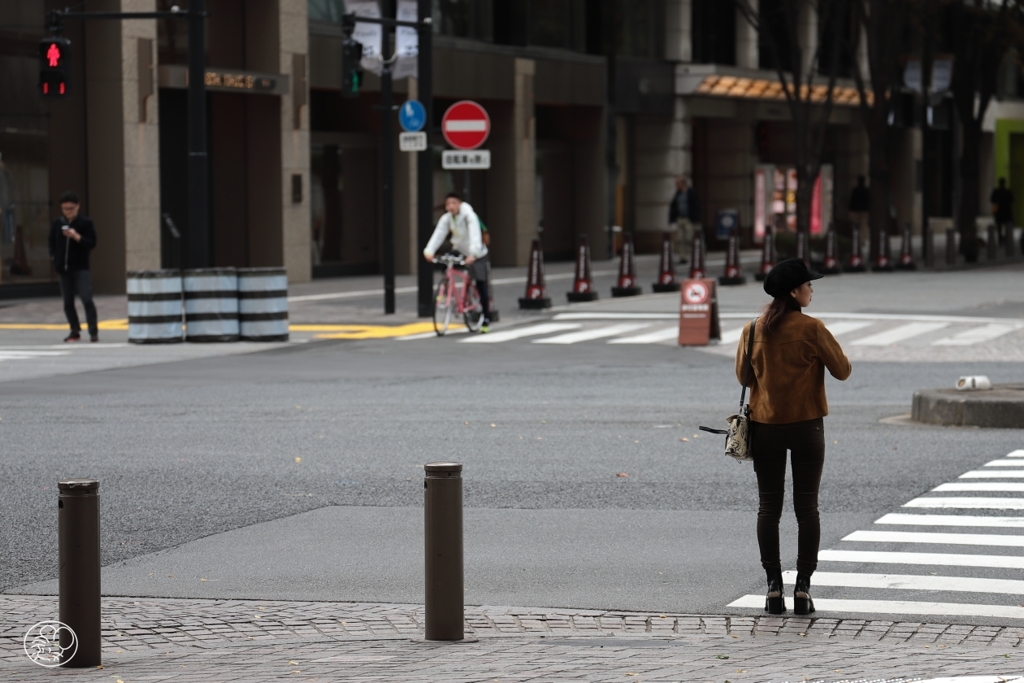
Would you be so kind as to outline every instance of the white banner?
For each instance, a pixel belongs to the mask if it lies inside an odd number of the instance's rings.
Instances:
[[[393,68],[393,78],[397,79],[411,77],[415,79],[418,75],[418,32],[415,28],[399,26],[396,30],[396,54],[397,60]],[[397,19],[401,21],[414,22],[418,21],[418,0],[399,0],[397,6]]]
[[[363,45],[363,54],[361,64],[362,68],[379,76],[383,70],[382,59],[382,49],[383,27],[379,24],[364,23],[356,22],[352,38]],[[381,18],[381,12],[377,0],[348,0],[345,4],[348,11],[358,16],[363,16],[371,18]]]

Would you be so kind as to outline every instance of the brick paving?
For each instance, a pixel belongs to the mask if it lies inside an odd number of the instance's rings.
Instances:
[[[227,682],[234,681],[445,681],[625,681],[798,681],[917,680],[939,676],[976,675],[1024,676],[1024,628],[798,617],[743,617],[482,606],[466,608],[466,643],[434,643],[423,641],[423,607],[416,605],[262,601],[105,598],[103,606],[104,665],[100,670],[45,669],[32,664],[22,652],[22,637],[31,624],[57,616],[56,597],[0,596],[0,681],[32,681],[57,676],[68,679],[130,683],[137,681]]]

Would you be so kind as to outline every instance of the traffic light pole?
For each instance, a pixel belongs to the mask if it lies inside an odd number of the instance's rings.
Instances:
[[[210,267],[209,192],[209,177],[207,139],[207,109],[205,83],[205,0],[190,0],[188,11],[188,189],[188,238],[189,265],[194,268]]]
[[[394,177],[393,88],[392,65],[385,63],[381,81],[382,115],[382,149],[384,248],[384,266],[385,314],[395,314],[395,251],[394,228]]]
[[[418,60],[418,96],[426,114],[424,129],[427,135],[427,149],[418,153],[417,166],[417,252],[414,256],[417,267],[417,311],[419,317],[430,317],[433,313],[433,268],[421,256],[433,231],[433,180],[434,162],[433,151],[430,145],[434,124],[432,73],[432,20],[433,0],[418,0],[418,19],[422,27],[419,33]]]

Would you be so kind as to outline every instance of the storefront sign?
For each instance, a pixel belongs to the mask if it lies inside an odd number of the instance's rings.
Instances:
[[[218,92],[232,92],[245,94],[284,95],[290,94],[290,77],[286,74],[264,73],[238,70],[206,69],[204,82],[207,90]],[[184,89],[188,87],[188,76],[187,67],[180,65],[159,65],[159,86],[165,88]]]

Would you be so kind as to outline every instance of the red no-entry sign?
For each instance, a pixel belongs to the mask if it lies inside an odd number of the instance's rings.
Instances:
[[[476,102],[465,100],[453,104],[445,113],[441,121],[442,132],[446,141],[453,147],[464,150],[471,150],[480,147],[486,140],[490,131],[490,119],[483,107]]]

